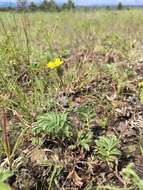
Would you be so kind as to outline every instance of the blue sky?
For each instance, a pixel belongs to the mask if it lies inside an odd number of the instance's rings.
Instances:
[[[143,0],[75,0],[73,1],[78,5],[106,5],[104,4],[109,5],[111,5],[116,4],[120,1],[124,4],[137,5],[143,5]],[[16,2],[16,0],[0,0],[0,2]],[[56,2],[61,3],[68,1],[66,0],[55,0]],[[43,1],[41,0],[27,0],[30,1],[36,1],[34,2]]]

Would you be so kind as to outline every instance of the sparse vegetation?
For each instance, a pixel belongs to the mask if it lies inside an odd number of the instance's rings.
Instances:
[[[91,10],[67,11],[67,9],[74,9],[74,4],[70,1],[62,7],[64,11],[58,8],[54,1],[47,2],[45,1],[38,7],[32,2],[29,7],[33,12],[0,12],[0,115],[1,119],[0,126],[0,190],[33,190],[59,190],[72,189],[94,190],[98,189],[103,190],[143,190],[143,166],[142,162],[143,156],[143,145],[142,141],[143,137],[143,105],[143,59],[142,55],[143,29],[143,14],[142,10],[127,10],[121,11],[109,9]]]
[[[115,136],[107,137],[103,137],[105,136],[101,137],[99,138],[101,139],[97,140],[96,141],[97,152],[102,160],[107,162],[109,164],[111,162],[116,161],[114,160],[118,158],[116,157],[120,155],[120,152],[118,148],[119,142]]]

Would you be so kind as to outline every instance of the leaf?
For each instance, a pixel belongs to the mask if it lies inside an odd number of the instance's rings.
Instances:
[[[0,169],[0,182],[3,182],[9,178],[12,174],[10,171],[6,171],[1,168]]]
[[[0,183],[0,190],[11,190],[11,189],[8,185],[1,182]]]
[[[84,143],[83,145],[82,143],[82,147],[87,151],[91,150],[90,149],[88,144]]]
[[[54,137],[62,138],[63,139],[67,137],[69,137],[68,138],[72,136],[72,130],[70,125],[68,121],[67,120],[68,112],[61,113],[53,112],[48,112],[50,113],[46,113],[41,116],[37,117],[36,127],[33,128],[33,132],[38,133],[42,133],[52,135]]]
[[[101,159],[105,161],[105,160],[109,162],[113,162],[116,158],[117,156],[121,154],[121,153],[118,149],[119,140],[115,137],[117,136],[113,136],[107,137],[103,136],[98,140],[96,140],[97,151],[100,156]]]

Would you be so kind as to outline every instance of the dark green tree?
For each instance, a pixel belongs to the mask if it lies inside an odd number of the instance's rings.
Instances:
[[[120,10],[124,9],[123,5],[120,1],[117,6],[117,9]]]
[[[39,8],[42,10],[46,11],[47,9],[48,11],[49,6],[49,2],[46,0],[44,0],[41,4]]]
[[[58,7],[55,1],[54,0],[50,0],[49,3],[49,9],[47,10],[52,11],[57,11],[58,9]]]
[[[69,9],[67,10],[75,9],[75,5],[73,1],[72,0],[68,0],[68,2],[63,4],[62,9]]]
[[[111,7],[110,6],[106,6],[106,10],[111,10]]]
[[[75,5],[73,1],[71,0],[69,0],[68,3],[69,9],[74,9],[75,7]]]
[[[58,9],[58,7],[55,1],[53,0],[44,0],[40,6],[40,9],[46,11],[57,11]]]
[[[31,11],[35,11],[39,8],[37,6],[34,2],[31,2],[29,6],[29,8]]]

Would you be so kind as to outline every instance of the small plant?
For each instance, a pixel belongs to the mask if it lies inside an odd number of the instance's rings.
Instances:
[[[57,74],[59,78],[61,85],[62,88],[64,85],[62,77],[63,77],[63,68],[62,70],[61,66],[63,63],[63,61],[59,58],[58,58],[54,59],[54,60],[49,62],[47,65],[48,68],[51,69],[56,69]]]
[[[0,190],[10,190],[11,189],[8,185],[4,183],[12,174],[10,171],[2,170],[4,169],[0,168]]]
[[[41,133],[47,134],[55,137],[64,139],[66,138],[70,138],[72,136],[72,132],[71,127],[67,120],[68,113],[62,113],[50,112],[45,114],[44,114],[41,116],[40,116],[37,118],[36,127],[33,128],[33,132],[40,134]]]
[[[130,49],[130,45],[128,41],[121,36],[117,34],[113,33],[111,34],[106,36],[103,40],[103,47],[104,47],[103,51],[105,54],[110,52],[114,52],[117,57],[122,60],[123,59],[128,58],[128,54]]]
[[[88,151],[90,150],[90,146],[89,146],[92,141],[93,133],[91,131],[81,130],[82,131],[78,131],[77,138],[75,145],[72,145],[68,148],[73,149],[80,147],[83,149],[81,150]]]
[[[83,126],[84,130],[85,128],[90,129],[95,125],[96,121],[96,116],[94,110],[91,105],[86,105],[83,107],[78,108],[77,112],[77,116],[78,115],[81,122],[81,125]]]
[[[124,73],[125,73],[127,77],[132,77],[136,75],[137,74],[136,71],[135,71],[130,68],[126,68],[125,70],[124,68]]]
[[[92,141],[93,135],[93,134],[91,130],[95,123],[95,117],[96,119],[95,114],[93,108],[92,109],[91,105],[85,105],[85,106],[78,108],[77,112],[76,110],[77,115],[79,118],[81,124],[81,128],[78,132],[77,130],[76,142],[75,144],[70,146],[71,149],[80,148],[85,151],[89,151],[90,149],[90,145]]]
[[[111,163],[115,161],[118,155],[120,155],[120,152],[118,148],[119,142],[117,138],[115,137],[117,136],[113,136],[107,137],[104,136],[100,137],[100,139],[96,140],[97,152],[99,155],[99,156],[102,160],[108,162],[106,163]]]
[[[113,80],[117,80],[119,77],[119,70],[117,66],[118,65],[112,64],[106,64],[104,67],[106,72],[110,74],[112,76]]]
[[[106,129],[108,125],[108,120],[109,119],[105,118],[101,120],[100,119],[99,124],[102,129]]]
[[[81,146],[83,150],[88,151],[90,150],[89,144],[90,144],[92,140],[93,134],[91,131],[85,132],[87,131],[80,131],[78,134],[77,142],[77,146]]]
[[[56,58],[54,61],[50,61],[47,65],[48,68],[53,69],[57,68],[63,64],[63,61],[59,59],[61,58]]]
[[[123,70],[118,67],[117,65],[113,64],[106,64],[105,67],[106,72],[109,74],[110,74],[110,75],[115,82],[116,82],[117,86],[116,89],[117,87],[117,92],[118,96],[120,93],[120,96],[123,92],[124,88],[128,86],[130,83],[129,79],[127,78],[129,77],[127,71],[128,70]]]

